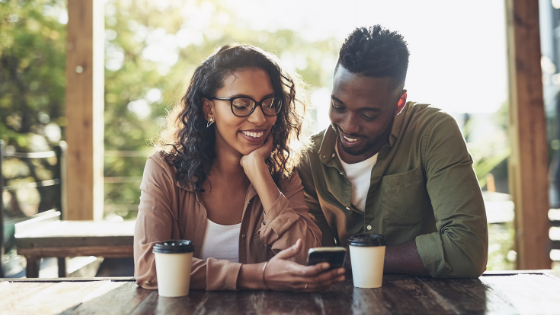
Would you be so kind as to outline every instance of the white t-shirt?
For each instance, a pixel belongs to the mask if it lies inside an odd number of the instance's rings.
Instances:
[[[208,258],[214,258],[220,260],[227,260],[238,263],[239,261],[239,239],[241,223],[233,225],[222,225],[215,223],[208,219],[207,220],[206,229],[203,242],[202,241],[201,257],[204,261]]]
[[[347,164],[341,159],[339,159],[348,179],[352,184],[352,194],[351,203],[359,210],[363,212],[365,211],[367,196],[369,190],[372,170],[377,161],[377,154],[376,154],[364,161],[352,164]],[[335,149],[338,156],[340,157],[336,143],[335,145]]]

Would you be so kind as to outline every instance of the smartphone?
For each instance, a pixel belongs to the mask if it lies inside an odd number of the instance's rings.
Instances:
[[[310,248],[308,254],[307,265],[314,265],[319,263],[328,262],[330,266],[329,270],[343,267],[346,254],[347,250],[343,247],[318,247],[316,248]]]

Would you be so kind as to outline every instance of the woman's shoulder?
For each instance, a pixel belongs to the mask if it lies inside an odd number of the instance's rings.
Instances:
[[[194,191],[192,186],[188,184],[184,184],[180,183],[177,179],[177,169],[172,163],[171,157],[167,155],[162,151],[157,151],[150,155],[147,160],[146,165],[144,172],[144,177],[148,176],[157,177],[161,180],[165,180],[182,189],[190,192]]]
[[[157,151],[148,156],[147,160],[147,164],[153,164],[162,170],[163,170],[175,173],[176,171],[175,167],[170,163],[170,160],[168,156],[162,151]]]
[[[143,177],[157,177],[161,179],[165,179],[174,183],[175,179],[176,168],[170,164],[167,158],[162,151],[157,151],[150,155],[147,159],[145,167]]]

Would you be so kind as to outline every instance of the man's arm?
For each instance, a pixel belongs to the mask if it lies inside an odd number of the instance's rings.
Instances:
[[[433,121],[422,139],[422,156],[425,173],[426,186],[434,212],[437,231],[429,234],[417,236],[415,240],[416,246],[424,266],[434,278],[449,277],[479,277],[485,269],[488,252],[488,235],[486,215],[482,194],[472,166],[472,160],[467,149],[466,144],[454,119],[450,115],[443,114]]]
[[[428,270],[424,266],[418,251],[415,240],[413,240],[402,244],[393,246],[388,246],[386,249],[384,267],[384,274],[403,274],[425,276],[429,276],[430,274]]]

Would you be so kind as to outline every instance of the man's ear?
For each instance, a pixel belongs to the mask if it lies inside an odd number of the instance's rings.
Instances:
[[[203,104],[203,110],[205,114],[205,118],[207,121],[211,118],[209,117],[213,117],[213,112],[214,106],[213,102],[212,102],[206,98],[202,98]]]
[[[407,96],[407,90],[403,90],[403,92],[398,101],[398,102],[395,114],[396,115],[400,114],[400,113],[403,109],[406,104]]]

